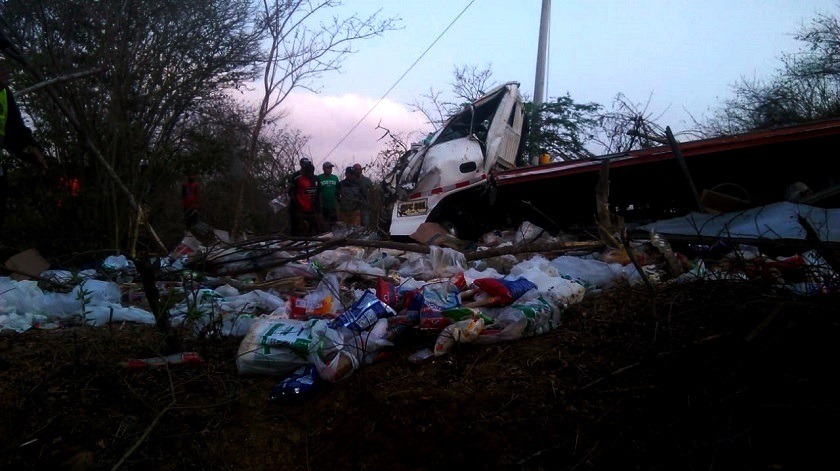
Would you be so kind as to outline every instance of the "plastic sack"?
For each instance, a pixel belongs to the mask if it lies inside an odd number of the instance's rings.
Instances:
[[[292,307],[292,311],[297,317],[312,316],[333,316],[338,310],[338,303],[336,299],[339,292],[339,281],[337,275],[333,274],[327,274],[319,283],[315,290],[309,293],[302,298],[296,300]],[[302,308],[304,316],[299,316]]]
[[[541,255],[537,255],[518,264],[511,271],[511,276],[523,276],[535,284],[537,289],[524,295],[523,301],[542,296],[554,304],[564,307],[582,300],[586,291],[582,283],[561,275],[554,265]]]
[[[450,277],[465,270],[467,266],[464,254],[451,248],[436,246],[429,246],[430,250],[429,258],[432,269],[432,273],[434,277]]]
[[[541,237],[545,233],[544,229],[528,221],[524,221],[520,226],[514,235],[514,245],[532,243]]]
[[[342,327],[332,330],[332,334],[344,339],[340,342],[335,344],[335,348],[309,352],[309,361],[316,367],[321,378],[331,382],[339,381],[346,378],[363,365],[373,363],[377,357],[379,350],[384,347],[393,345],[390,340],[400,331],[402,326],[390,326],[387,318],[382,318],[366,331],[358,332]]]
[[[337,266],[334,270],[340,272],[356,275],[362,275],[378,277],[385,276],[386,273],[384,269],[372,266],[363,260],[355,259],[350,259]]]
[[[363,295],[349,308],[335,319],[331,324],[332,327],[346,327],[358,331],[365,330],[372,326],[380,319],[395,316],[396,314],[392,308],[378,299],[375,293],[371,291],[365,291]]]
[[[561,256],[551,261],[551,265],[555,267],[559,273],[581,282],[584,286],[598,289],[608,287],[615,283],[624,279],[624,272],[622,264],[610,264],[602,261],[569,256]]]
[[[347,351],[343,350],[338,350],[325,362],[319,355],[315,354],[310,355],[310,360],[317,370],[320,377],[326,381],[335,382],[339,381],[348,377],[360,366],[358,361],[354,355]]]
[[[486,278],[475,280],[473,283],[476,287],[491,297],[495,299],[492,305],[501,306],[510,305],[528,291],[538,288],[534,283],[522,277],[513,280]]]
[[[561,322],[561,310],[542,297],[527,302],[514,304],[496,313],[494,319],[493,324],[482,331],[475,343],[487,344],[515,340],[525,337],[540,335],[550,331],[559,326]]]
[[[411,253],[407,255],[407,259],[398,270],[399,276],[406,278],[415,277],[421,279],[428,279],[432,277],[433,268],[429,257],[419,254]]]
[[[259,344],[272,347],[286,347],[303,357],[307,356],[311,352],[330,348],[343,343],[342,336],[328,326],[327,322],[322,320],[301,321],[290,319],[279,319],[272,322],[272,324],[263,330],[258,338]]]
[[[319,348],[324,352],[334,351],[343,341],[340,335],[336,332],[330,332],[324,321],[311,322],[308,331],[300,328],[307,324],[300,321],[284,320],[257,319],[248,331],[239,346],[236,361],[238,371],[240,375],[253,374],[267,374],[272,375],[289,373],[301,366],[310,364],[308,357]],[[288,327],[300,329],[298,337],[303,338],[302,343],[298,343],[297,352],[287,345],[291,337],[287,332],[285,338],[279,338],[281,334],[274,340],[279,346],[266,345],[263,341],[266,336],[270,337],[279,330]]]
[[[439,334],[435,344],[434,352],[435,356],[441,356],[449,352],[456,343],[470,343],[475,341],[483,330],[485,325],[484,318],[478,317],[476,318],[463,320],[455,323],[448,326]]]
[[[282,193],[274,198],[270,201],[270,205],[274,214],[288,207],[290,201],[290,197],[287,193]]]
[[[13,313],[7,314],[0,314],[0,331],[8,329],[20,333],[35,327],[40,323],[46,322],[46,316],[40,315],[34,315],[30,313],[21,314]]]
[[[153,314],[145,310],[135,307],[124,307],[118,304],[110,304],[108,305],[96,305],[88,307],[81,316],[83,321],[88,325],[97,326],[105,325],[110,322],[121,322],[126,321],[147,324],[155,324],[155,319]]]
[[[416,316],[419,321],[420,329],[441,330],[452,322],[443,316],[443,312],[460,306],[460,300],[458,296],[458,289],[449,281],[436,283],[428,284],[421,289],[413,292],[407,297],[405,314],[409,316]]]
[[[99,303],[121,303],[122,294],[118,284],[113,282],[88,279],[72,289],[71,295],[78,299],[84,299],[86,303],[98,304]]]
[[[102,268],[109,271],[114,271],[133,270],[134,266],[133,262],[129,260],[123,255],[119,255],[117,256],[109,256],[103,261]]]
[[[383,249],[375,249],[366,259],[366,261],[370,266],[380,268],[387,271],[387,270],[396,269],[401,263],[400,259],[392,253],[389,252]]]

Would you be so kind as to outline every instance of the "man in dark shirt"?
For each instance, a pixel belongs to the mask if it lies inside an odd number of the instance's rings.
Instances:
[[[25,125],[20,112],[15,102],[13,94],[8,85],[8,76],[0,60],[0,141],[2,148],[14,156],[37,166],[42,176],[46,173],[48,167],[40,146],[34,139],[30,129]],[[0,152],[0,231],[2,231],[2,226],[5,214],[7,186],[8,188],[7,174],[9,167],[7,158],[1,149]]]

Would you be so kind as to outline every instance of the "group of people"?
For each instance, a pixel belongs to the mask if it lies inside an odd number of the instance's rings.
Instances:
[[[345,168],[343,180],[333,173],[334,165],[330,162],[325,162],[322,166],[323,173],[316,176],[314,164],[307,158],[301,158],[300,169],[291,176],[289,188],[291,230],[293,235],[304,236],[311,236],[331,230],[334,224],[339,221],[350,226],[367,226],[369,222],[368,204],[372,186],[371,180],[363,174],[363,167],[359,164]]]

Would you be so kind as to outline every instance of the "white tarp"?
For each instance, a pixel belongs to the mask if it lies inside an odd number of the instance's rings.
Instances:
[[[798,220],[798,215],[804,217],[815,230],[822,241],[840,242],[840,209],[827,209],[786,202],[781,202],[743,211],[714,215],[695,213],[682,217],[660,221],[640,227],[641,230],[649,231],[653,229],[656,233],[667,235],[702,236],[714,237],[764,239],[805,239],[806,233]]]

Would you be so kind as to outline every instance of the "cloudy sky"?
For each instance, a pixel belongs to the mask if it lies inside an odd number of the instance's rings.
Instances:
[[[731,94],[731,84],[742,78],[768,78],[779,65],[780,54],[796,52],[800,47],[792,35],[819,13],[840,14],[840,1],[830,0],[552,0],[547,87],[548,98],[569,94],[576,102],[596,102],[608,107],[619,91],[636,103],[650,102],[648,110],[676,132],[692,128],[691,116],[701,119]],[[371,161],[382,146],[378,122],[396,132],[415,132],[418,137],[431,130],[420,113],[413,112],[410,105],[431,89],[449,91],[455,66],[492,67],[494,83],[518,81],[525,96],[533,95],[541,0],[349,0],[335,13],[367,15],[381,9],[381,15],[401,18],[400,29],[354,45],[357,52],[346,58],[342,71],[325,76],[312,83],[318,94],[302,90],[292,94],[286,103],[287,123],[310,136],[309,151],[317,164],[327,159],[339,164]],[[465,12],[382,102],[371,111],[373,106],[437,37],[466,8]],[[371,113],[330,155],[331,151],[366,112]]]

